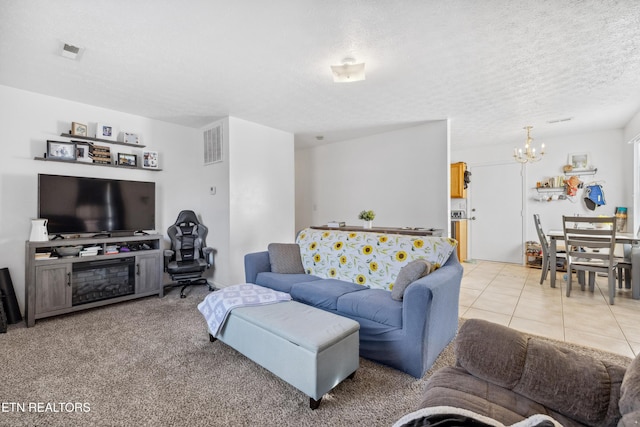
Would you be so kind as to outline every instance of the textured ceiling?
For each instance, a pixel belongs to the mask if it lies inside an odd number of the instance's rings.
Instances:
[[[198,127],[228,115],[295,133],[297,148],[321,143],[314,136],[325,135],[324,143],[446,118],[451,120],[451,141],[454,148],[524,140],[523,125],[534,125],[534,138],[579,132],[623,127],[640,108],[640,1],[516,0],[273,0],[269,1],[173,0],[0,0],[0,84],[184,125]],[[346,84],[333,83],[329,66],[349,56],[366,63],[366,81]],[[84,48],[76,62],[59,56],[64,42]],[[549,124],[553,120],[572,117],[571,121]]]

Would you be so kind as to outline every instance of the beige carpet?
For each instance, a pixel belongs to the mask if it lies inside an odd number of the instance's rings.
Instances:
[[[186,299],[179,299],[177,288],[163,298],[153,297],[40,321],[32,328],[10,325],[9,332],[0,336],[0,425],[83,426],[91,425],[118,426],[167,426],[172,425],[205,426],[352,426],[356,425],[389,426],[403,415],[416,409],[424,383],[431,372],[420,379],[363,359],[354,380],[346,380],[325,396],[319,409],[312,412],[308,407],[308,397],[220,342],[210,343],[204,320],[196,307],[206,294],[205,287],[193,287]],[[628,364],[629,359],[575,346],[569,346],[585,353],[603,357],[623,365]],[[443,352],[432,370],[454,363],[453,344]],[[76,404],[82,411],[69,412]]]

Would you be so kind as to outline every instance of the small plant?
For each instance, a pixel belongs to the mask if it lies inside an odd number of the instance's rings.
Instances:
[[[374,220],[375,216],[375,212],[372,210],[365,210],[361,211],[358,217],[360,219],[366,221],[370,221]]]

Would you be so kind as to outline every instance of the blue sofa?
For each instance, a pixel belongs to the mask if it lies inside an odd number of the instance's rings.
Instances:
[[[360,284],[334,278],[324,278],[309,273],[275,273],[271,271],[269,251],[245,254],[245,270],[246,282],[289,293],[294,300],[355,320],[360,323],[360,356],[396,368],[417,378],[421,378],[446,346],[454,337],[457,331],[459,294],[463,270],[454,250],[444,264],[431,273],[411,283],[406,289],[402,301],[391,299],[391,290],[369,288]]]

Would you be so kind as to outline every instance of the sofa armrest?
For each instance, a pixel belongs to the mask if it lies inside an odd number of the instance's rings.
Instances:
[[[405,291],[403,299],[403,328],[408,336],[414,337],[408,345],[416,346],[410,351],[415,354],[421,354],[423,358],[419,366],[411,374],[417,377],[422,377],[424,373],[433,363],[439,354],[454,337],[458,328],[458,309],[460,288],[463,271],[462,265],[458,261],[454,252],[451,259],[443,266],[432,273],[410,284]]]
[[[623,367],[603,362],[590,356],[557,346],[547,341],[531,337],[512,329],[480,319],[469,319],[461,326],[456,343],[456,352],[457,364],[471,374],[476,377],[515,392],[585,425],[613,425],[613,421],[621,418],[618,406],[621,384],[625,371]]]
[[[244,258],[245,268],[245,277],[246,283],[256,283],[256,279],[259,272],[271,272],[271,266],[268,251],[261,251],[263,252],[258,252],[246,254]]]

